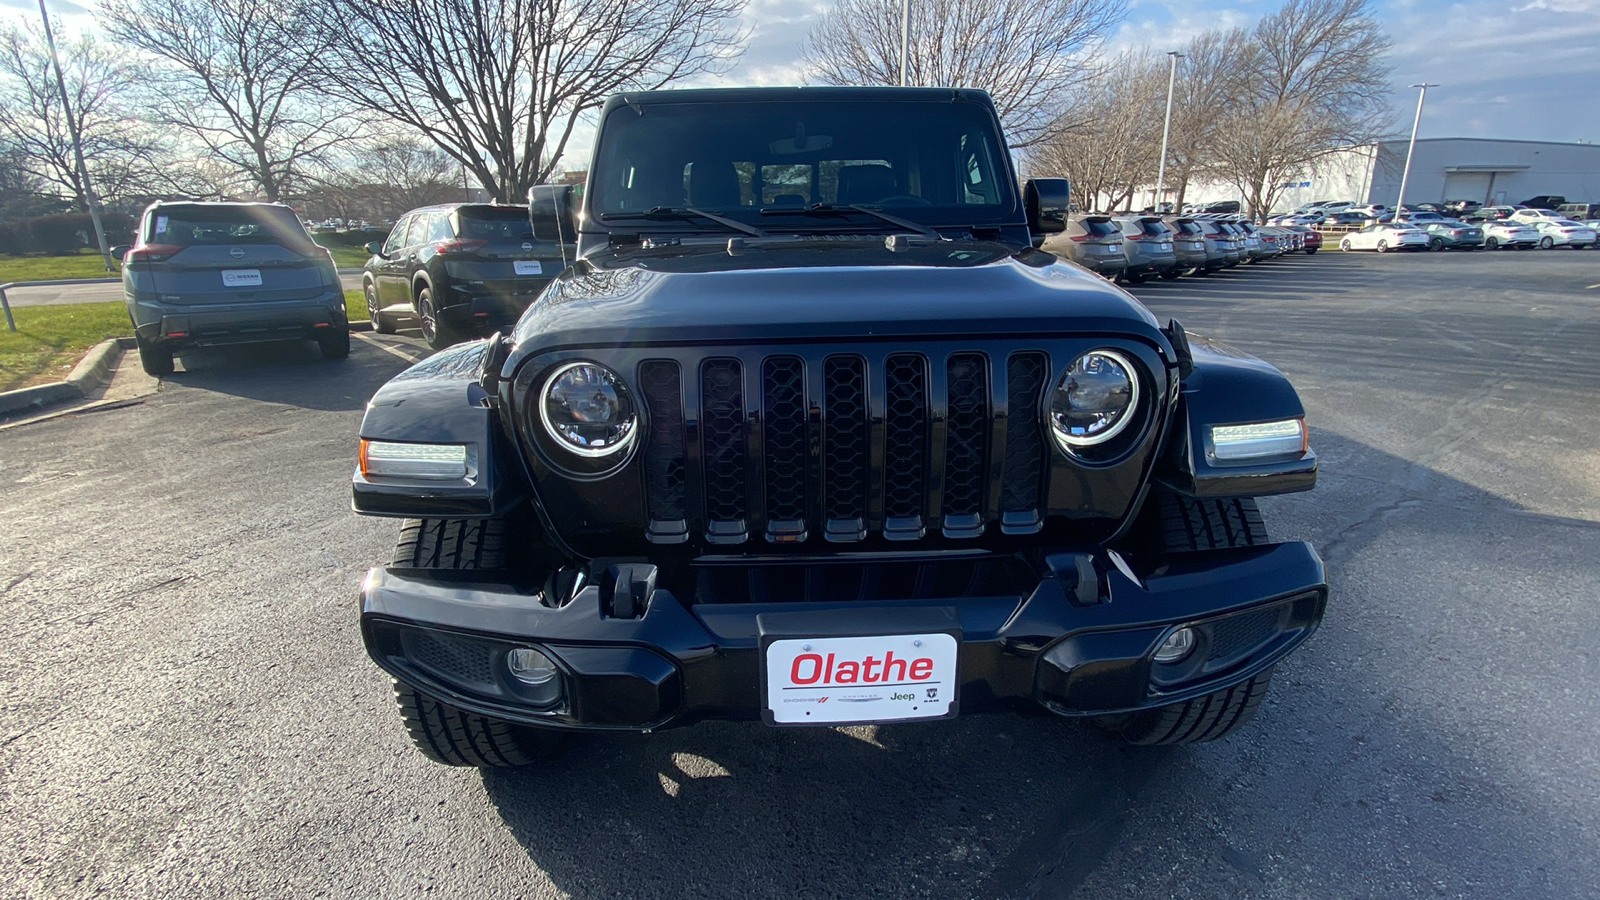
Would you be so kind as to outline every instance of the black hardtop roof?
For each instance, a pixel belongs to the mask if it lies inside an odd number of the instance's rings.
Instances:
[[[759,87],[703,88],[624,92],[612,96],[606,101],[604,113],[620,105],[645,105],[665,103],[828,101],[906,101],[921,102],[962,101],[978,103],[993,108],[993,103],[986,91],[971,88],[873,86],[793,86],[789,87]]]

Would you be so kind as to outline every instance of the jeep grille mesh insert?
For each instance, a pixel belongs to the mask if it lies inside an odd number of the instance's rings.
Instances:
[[[1045,448],[1041,422],[1042,391],[1048,377],[1048,363],[1043,353],[1023,352],[1011,355],[1007,369],[1007,395],[1006,448],[1002,478],[1001,509],[1002,530],[1008,533],[1030,533],[1043,527],[1039,509]]]
[[[826,519],[826,536],[831,540],[855,541],[864,538],[867,507],[869,445],[867,388],[865,360],[852,356],[830,356],[824,362],[824,382],[825,398],[823,451],[824,515]]]
[[[747,449],[741,363],[734,359],[711,359],[702,363],[701,376],[702,421],[701,425],[705,478],[706,539],[713,543],[738,543],[746,539],[746,469]]]
[[[1226,660],[1255,650],[1277,632],[1284,607],[1280,605],[1235,615],[1211,623],[1211,643],[1209,659],[1213,661]]]
[[[793,351],[765,354],[743,351],[696,359],[691,352],[668,359],[643,359],[638,365],[639,388],[649,420],[641,457],[649,540],[659,544],[702,538],[708,544],[858,542],[874,538],[913,542],[926,537],[973,538],[989,533],[1030,534],[1042,528],[1046,477],[1055,459],[1043,430],[1040,407],[1051,375],[1046,353],[1025,349],[1003,355],[964,349],[935,355],[901,346],[824,355]]]
[[[491,685],[495,683],[490,646],[477,641],[455,638],[414,629],[405,629],[402,633],[402,648],[409,659],[415,664],[448,682],[475,685]]]
[[[885,366],[886,395],[884,470],[885,488],[885,536],[894,539],[916,539],[923,536],[924,528],[921,518],[924,511],[928,448],[928,396],[925,358],[916,354],[896,354],[888,357]]]
[[[945,439],[945,477],[943,498],[944,532],[948,537],[975,537],[982,533],[987,450],[990,423],[987,360],[982,354],[963,353],[950,356],[947,362],[947,425]]]
[[[807,412],[805,399],[804,364],[798,356],[772,356],[763,361],[763,462],[766,497],[767,536],[774,541],[787,542],[804,540],[807,535],[805,524],[807,496]]]
[[[672,360],[647,360],[639,366],[639,380],[650,422],[644,462],[650,538],[661,543],[678,543],[687,539],[685,462],[686,440],[679,365]]]

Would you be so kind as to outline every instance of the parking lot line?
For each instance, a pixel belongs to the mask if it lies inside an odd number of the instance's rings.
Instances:
[[[372,345],[392,355],[411,363],[420,362],[425,356],[410,354],[396,347],[362,332],[353,332],[352,336]]]

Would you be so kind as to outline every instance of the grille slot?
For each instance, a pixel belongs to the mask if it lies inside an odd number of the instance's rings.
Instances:
[[[893,540],[915,540],[924,537],[926,529],[923,519],[925,503],[929,445],[928,428],[928,392],[926,362],[921,355],[904,353],[889,356],[884,363],[887,399],[885,422],[885,512],[884,537]]]
[[[945,441],[945,474],[943,500],[943,533],[947,538],[969,538],[981,536],[984,528],[983,515],[984,487],[990,417],[987,360],[981,353],[964,353],[951,356],[947,362],[947,423]]]
[[[1045,450],[1041,421],[1042,390],[1048,377],[1048,362],[1043,353],[1023,352],[1010,355],[1007,367],[1007,409],[1005,454],[1002,477],[1001,504],[1001,531],[1007,534],[1028,534],[1038,532],[1044,525],[1039,511]]]
[[[464,684],[487,686],[494,685],[492,651],[488,645],[474,641],[446,637],[423,631],[407,629],[402,632],[402,649],[413,663],[449,681]]]
[[[746,465],[747,449],[741,363],[735,359],[710,359],[703,363],[701,369],[702,422],[701,426],[705,475],[706,541],[716,544],[742,543],[748,536],[747,521]]]
[[[685,507],[686,493],[685,455],[686,439],[679,365],[672,360],[647,360],[639,366],[639,379],[650,421],[644,461],[649,522],[647,536],[654,543],[682,543],[689,537]]]
[[[1277,631],[1283,607],[1275,606],[1270,608],[1239,614],[1222,619],[1211,624],[1211,637],[1210,660],[1214,662],[1227,660],[1250,652],[1266,641]]]
[[[1013,557],[993,557],[984,559],[907,562],[810,564],[708,565],[695,567],[693,585],[681,589],[694,603],[748,603],[825,602],[980,597],[1020,597],[1032,589],[1039,579],[1032,569]]]
[[[865,360],[852,356],[831,356],[824,361],[824,389],[823,468],[825,536],[829,541],[858,541],[865,538],[869,445],[867,392]]]
[[[793,356],[775,356],[765,359],[762,366],[763,414],[763,457],[768,541],[783,543],[804,541],[808,533],[805,520],[808,491],[806,472],[806,435],[805,368],[801,358]]]

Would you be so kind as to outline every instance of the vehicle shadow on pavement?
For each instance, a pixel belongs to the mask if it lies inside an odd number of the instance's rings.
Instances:
[[[487,794],[532,860],[561,889],[582,897],[1006,896],[1034,892],[1042,864],[1048,870],[1099,857],[1117,834],[1128,806],[1160,779],[1172,750],[1128,750],[1086,726],[1042,716],[1003,714],[927,724],[839,729],[771,729],[758,724],[711,723],[657,734],[583,737],[559,760],[535,770],[483,773]]]
[[[309,341],[297,341],[200,348],[184,352],[178,359],[179,370],[164,379],[166,386],[198,389],[258,401],[319,410],[360,410],[379,387],[405,367],[405,362],[360,341],[353,341],[350,358],[339,360],[324,359],[316,344]]]
[[[1227,740],[1188,748],[1129,748],[1078,722],[1012,714],[878,728],[778,730],[755,724],[710,723],[656,734],[582,737],[558,760],[524,771],[482,773],[488,798],[532,862],[560,889],[576,897],[984,897],[1585,896],[1600,871],[1592,852],[1597,772],[1588,763],[1595,698],[1566,684],[1574,671],[1594,671],[1582,635],[1600,632],[1600,612],[1577,599],[1506,594],[1529,566],[1567,565],[1556,577],[1600,584],[1600,524],[1529,512],[1508,499],[1325,430],[1317,438],[1329,474],[1316,492],[1263,501],[1273,539],[1311,539],[1327,559],[1334,591],[1326,624],[1304,649],[1279,666],[1272,690],[1255,719]],[[1528,609],[1507,620],[1507,604]]]

